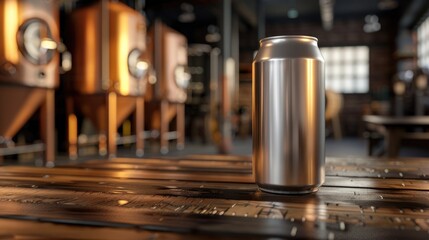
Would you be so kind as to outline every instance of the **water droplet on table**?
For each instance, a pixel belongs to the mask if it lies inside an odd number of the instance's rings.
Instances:
[[[344,231],[346,228],[346,226],[344,222],[342,220],[339,224],[340,230]]]
[[[297,232],[297,227],[295,226],[293,226],[291,230],[291,233],[290,233],[292,237],[295,237]]]

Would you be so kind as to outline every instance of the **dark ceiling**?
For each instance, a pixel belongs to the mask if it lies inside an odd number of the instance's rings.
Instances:
[[[146,0],[144,10],[150,22],[156,18],[160,18],[169,25],[188,35],[186,32],[190,32],[202,28],[207,28],[208,25],[219,25],[222,13],[223,0],[186,0],[182,1],[174,0]],[[239,16],[241,24],[239,28],[257,28],[257,22],[258,16],[261,12],[265,15],[266,25],[271,22],[310,21],[321,21],[320,7],[319,0],[231,0],[233,8],[233,12]],[[380,17],[385,16],[391,16],[398,20],[400,28],[412,28],[419,20],[429,7],[429,0],[332,0],[334,3],[333,14],[334,12],[334,22],[352,18],[363,18],[369,14],[375,14]],[[187,12],[182,4],[191,5],[195,20],[185,23],[179,21],[179,16],[185,12]],[[291,18],[287,15],[291,9],[295,11],[296,18]],[[130,5],[136,4],[136,0],[123,0],[128,1]]]
[[[253,14],[255,18],[262,5],[265,10],[265,14],[268,21],[275,19],[276,20],[289,21],[288,14],[289,9],[296,9],[298,13],[297,19],[306,20],[320,20],[320,15],[319,0],[232,0],[233,5],[237,13],[242,13]],[[427,0],[338,0],[334,1],[334,19],[338,19],[354,17],[361,17],[370,14],[377,14],[381,15],[390,14],[395,14],[401,17],[411,5],[415,4],[419,6],[418,10],[425,10],[429,5]],[[147,0],[145,4],[145,9],[150,17],[161,17],[168,21],[177,21],[178,17],[182,11],[181,4],[188,3],[192,5],[196,14],[196,21],[214,21],[210,18],[216,18],[221,12],[222,4],[223,0],[187,0],[183,1],[171,0]],[[408,14],[417,15],[416,11]]]

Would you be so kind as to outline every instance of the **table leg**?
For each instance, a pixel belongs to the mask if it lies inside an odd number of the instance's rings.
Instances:
[[[167,154],[169,150],[168,147],[168,140],[167,136],[169,129],[169,122],[168,115],[169,103],[165,100],[161,100],[160,107],[161,124],[160,127],[160,150],[161,154]]]
[[[396,158],[399,154],[401,139],[402,135],[404,131],[402,128],[390,127],[386,129],[385,146],[386,153],[388,158]]]
[[[117,147],[116,143],[117,125],[117,97],[116,93],[112,92],[110,92],[107,97],[107,145],[108,157],[113,159],[116,155]]]
[[[41,127],[43,140],[45,144],[45,165],[48,167],[53,167],[55,158],[55,94],[54,90],[48,89],[50,90],[46,90],[46,97],[44,102],[41,108]]]
[[[136,139],[136,156],[139,157],[143,157],[144,153],[144,101],[143,97],[137,97],[136,101],[135,120],[135,129]]]
[[[184,104],[180,103],[178,103],[177,106],[176,121],[177,141],[177,149],[181,150],[184,149],[185,139],[185,111]]]
[[[78,133],[77,118],[75,114],[74,113],[74,107],[73,98],[69,95],[66,100],[67,123],[67,127],[68,149],[69,158],[73,160],[77,159],[78,155]]]

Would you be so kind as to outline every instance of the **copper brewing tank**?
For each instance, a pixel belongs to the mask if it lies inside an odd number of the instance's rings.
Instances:
[[[72,87],[75,92],[81,95],[95,95],[110,92],[114,92],[123,97],[118,104],[117,126],[133,111],[135,99],[129,97],[143,95],[146,87],[146,79],[145,75],[148,64],[143,60],[143,55],[146,50],[146,23],[144,17],[138,12],[119,2],[107,2],[100,1],[95,4],[75,11],[72,15],[72,25],[74,32],[73,60]],[[90,118],[99,129],[104,129],[104,120],[100,113],[104,111],[106,107],[102,101],[93,100],[86,97],[78,97],[78,106],[84,114]],[[103,28],[107,27],[103,21],[103,7],[107,7],[108,17],[108,55],[103,48]],[[136,74],[132,70],[138,67],[135,65],[140,65],[140,72]],[[109,59],[107,68],[103,66],[103,60]],[[101,108],[99,112],[93,110]]]
[[[52,165],[54,158],[54,133],[55,129],[54,122],[54,89],[59,83],[59,55],[56,50],[59,43],[59,2],[52,0],[1,0],[0,5],[0,120],[0,137],[9,142],[40,107],[41,136],[45,146],[45,159],[48,165]]]
[[[177,149],[183,149],[184,145],[184,139],[185,129],[184,131],[185,111],[184,105],[187,96],[186,91],[191,76],[188,71],[187,60],[187,40],[185,36],[175,31],[164,24],[157,19],[149,32],[148,53],[147,57],[152,67],[147,90],[145,96],[146,103],[145,110],[146,122],[154,136],[159,136],[161,153],[167,153],[169,140],[177,139]]]
[[[146,48],[146,22],[142,14],[121,3],[100,0],[93,4],[76,10],[71,15],[71,28],[73,32],[72,49],[74,67],[71,76],[71,89],[73,93],[70,102],[82,113],[89,118],[101,134],[107,133],[107,140],[110,148],[109,155],[113,156],[116,150],[113,146],[116,142],[116,130],[132,112],[136,112],[136,115],[141,116],[143,97],[146,87],[146,73],[149,65],[144,59]]]
[[[55,50],[57,41],[59,43],[59,10],[58,1],[36,0],[1,0],[0,6],[0,83],[6,83],[24,86],[48,88],[55,88],[59,82],[59,55]]]
[[[190,80],[190,75],[187,68],[187,40],[185,36],[172,29],[157,19],[149,32],[150,41],[148,47],[149,48],[148,52],[153,53],[150,57],[151,61],[156,72],[156,77],[157,81],[153,84],[149,84],[145,97],[145,99],[149,101],[154,100],[166,100],[173,103],[185,103],[187,95],[186,89]]]
[[[147,68],[147,63],[142,60],[143,53],[146,51],[146,23],[144,18],[140,13],[121,3],[117,2],[106,2],[100,1],[92,5],[76,10],[72,13],[71,20],[74,34],[73,35],[73,89],[80,94],[92,94],[103,93],[107,91],[114,91],[123,96],[138,96],[144,94],[146,80],[145,82],[144,74]],[[104,7],[107,7],[108,17],[108,24],[105,23],[103,17]],[[141,68],[141,72],[137,74],[132,73],[137,64]],[[103,49],[107,40],[103,38],[108,31],[108,45],[107,49]],[[108,59],[108,69],[104,69],[103,61]],[[132,63],[132,56],[138,61]],[[106,26],[108,26],[107,31],[103,32]],[[104,75],[103,71],[108,71]]]

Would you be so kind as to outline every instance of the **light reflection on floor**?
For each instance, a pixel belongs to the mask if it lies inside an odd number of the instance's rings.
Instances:
[[[367,152],[366,143],[367,145],[366,139],[362,138],[344,138],[340,140],[335,140],[331,138],[326,138],[326,157],[344,157],[357,156],[359,157],[366,156]],[[205,144],[198,142],[186,142],[185,149],[180,151],[175,149],[174,142],[171,142],[169,154],[162,155],[157,151],[157,147],[149,142],[145,144],[145,157],[154,157],[165,156],[170,157],[183,156],[193,154],[218,154],[218,148],[213,144]],[[238,138],[234,140],[234,144],[230,154],[237,155],[251,155],[252,151],[252,141],[250,137],[249,138],[241,139]],[[400,157],[425,157],[429,158],[429,149],[420,146],[420,147],[409,145],[400,148]],[[37,161],[30,159],[22,160],[18,160],[14,159],[4,159],[4,165],[41,165],[43,161],[39,160]],[[119,146],[118,151],[118,157],[135,157],[133,147],[127,148]],[[57,153],[56,165],[70,164],[71,162],[65,153]],[[95,155],[82,156],[75,162],[77,163],[84,162],[91,159],[104,159],[104,157]]]

